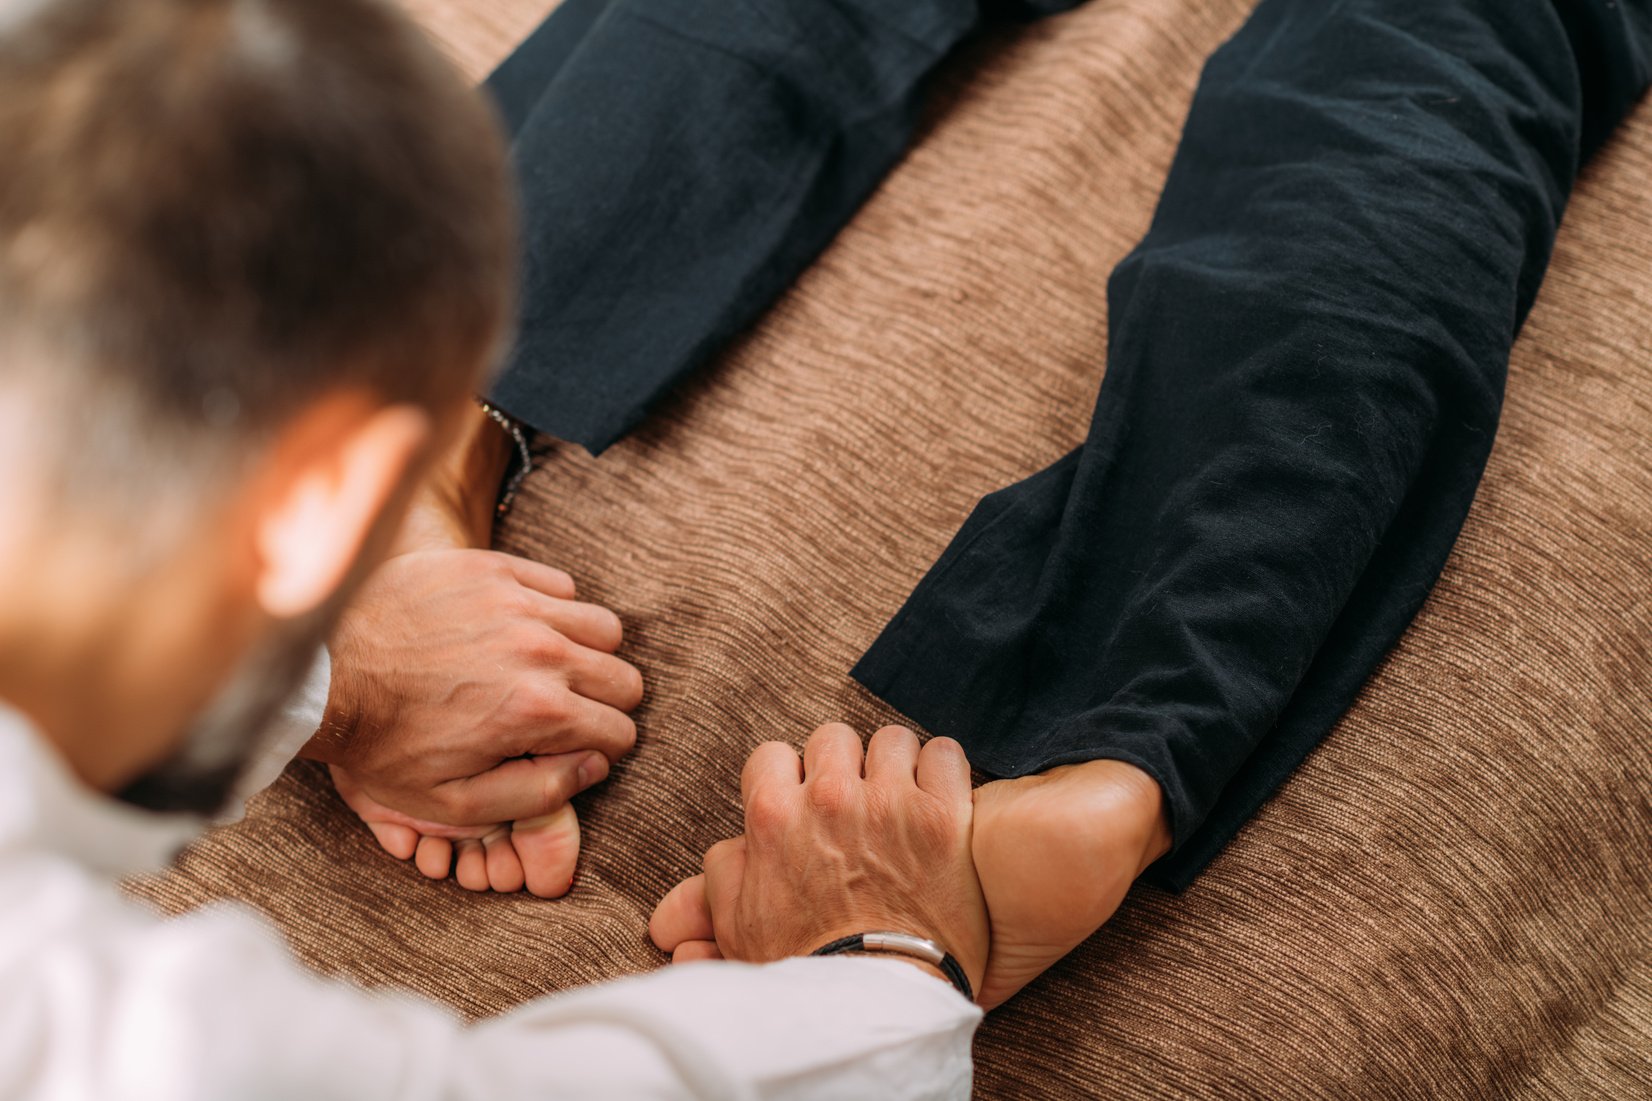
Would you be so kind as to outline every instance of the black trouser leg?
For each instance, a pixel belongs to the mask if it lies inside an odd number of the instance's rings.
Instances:
[[[1008,776],[1105,756],[1136,762],[1164,786],[1177,846],[1153,874],[1173,886],[1187,883],[1325,734],[1414,615],[1440,571],[1468,510],[1495,435],[1510,347],[1538,288],[1578,164],[1613,127],[1647,83],[1652,4],[1602,0],[1264,0],[1246,26],[1208,63],[1150,233],[1111,278],[1107,372],[1086,444],[1050,470],[987,498],[855,672],[868,687],[933,731],[959,737],[978,766]]]
[[[499,405],[541,430],[599,451],[632,427],[675,382],[709,358],[773,302],[838,231],[904,153],[912,134],[927,79],[939,62],[984,21],[983,4],[967,0],[568,0],[489,80],[512,130],[522,198],[525,248],[520,328],[516,351],[492,393]],[[986,5],[990,12],[1027,16],[1073,7],[1080,0]]]

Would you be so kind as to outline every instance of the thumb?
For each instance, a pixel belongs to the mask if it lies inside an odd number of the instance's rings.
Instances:
[[[710,907],[706,892],[706,876],[702,874],[682,881],[661,900],[650,919],[649,934],[654,944],[664,952],[673,952],[685,942],[714,940],[714,934]]]
[[[577,794],[607,777],[610,764],[600,752],[579,751],[560,754],[509,759],[488,770],[469,777],[449,781],[443,785],[446,795],[463,808],[462,820],[450,824],[465,826],[540,818],[561,809]]]

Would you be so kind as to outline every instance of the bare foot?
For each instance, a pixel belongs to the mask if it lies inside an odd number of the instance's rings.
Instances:
[[[1001,1004],[1096,931],[1117,909],[1135,878],[1171,846],[1159,785],[1147,773],[1123,762],[1104,760],[1058,768],[1039,775],[987,784],[976,790],[972,850],[991,918],[992,940],[986,975],[977,1001],[989,1009]]]
[[[576,813],[570,804],[540,818],[480,827],[452,827],[402,814],[372,799],[339,766],[330,766],[335,787],[343,801],[361,818],[384,849],[399,860],[412,859],[421,874],[433,879],[455,878],[466,890],[511,893],[523,890],[544,898],[562,897],[571,887],[580,847],[580,833]],[[512,455],[509,437],[479,408],[469,405],[460,416],[450,448],[433,465],[409,509],[397,542],[397,553],[440,548],[489,546],[499,485]]]
[[[342,800],[359,816],[388,853],[400,860],[412,859],[420,873],[431,879],[454,877],[466,890],[511,893],[524,890],[543,898],[559,898],[570,890],[581,843],[577,817],[570,804],[549,815],[515,823],[473,827],[453,827],[417,819],[380,804],[360,789],[345,770],[330,766],[334,785]]]

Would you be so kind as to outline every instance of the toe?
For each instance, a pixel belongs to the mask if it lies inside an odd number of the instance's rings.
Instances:
[[[557,811],[543,817],[515,822],[510,840],[522,865],[527,891],[539,897],[556,898],[566,894],[571,887],[580,845],[580,836],[577,817],[571,805],[566,805]]]
[[[510,827],[502,827],[482,839],[485,851],[486,870],[489,883],[493,890],[500,893],[513,893],[523,890],[525,879],[522,864],[511,841]]]
[[[486,891],[489,886],[484,845],[478,840],[460,840],[455,843],[455,877],[460,886],[470,891]]]
[[[415,862],[418,869],[425,876],[432,879],[445,879],[450,874],[452,866],[452,843],[446,839],[429,836],[419,839],[415,853]]]
[[[382,848],[400,861],[413,858],[419,839],[418,834],[409,827],[387,822],[366,822],[368,826]]]

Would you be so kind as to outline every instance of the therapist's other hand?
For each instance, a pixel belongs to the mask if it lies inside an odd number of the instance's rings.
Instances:
[[[333,674],[325,725],[302,755],[345,769],[361,795],[412,818],[453,826],[495,825],[546,816],[560,810],[573,795],[606,777],[609,767],[633,747],[637,729],[628,714],[642,699],[643,683],[638,669],[614,655],[623,637],[619,618],[606,608],[578,601],[568,574],[519,557],[474,548],[420,551],[389,559],[369,580],[336,629],[330,645]]]
[[[972,801],[969,766],[960,745],[942,737],[921,746],[912,731],[891,725],[874,734],[863,756],[860,738],[845,724],[829,724],[814,731],[801,758],[786,743],[768,742],[752,753],[741,776],[746,834],[712,847],[705,856],[704,873],[680,884],[658,905],[649,927],[654,942],[678,961],[716,957],[759,962],[804,955],[840,937],[876,930],[910,933],[933,939],[956,958],[978,990],[985,971],[989,941],[987,912],[971,855]]]

